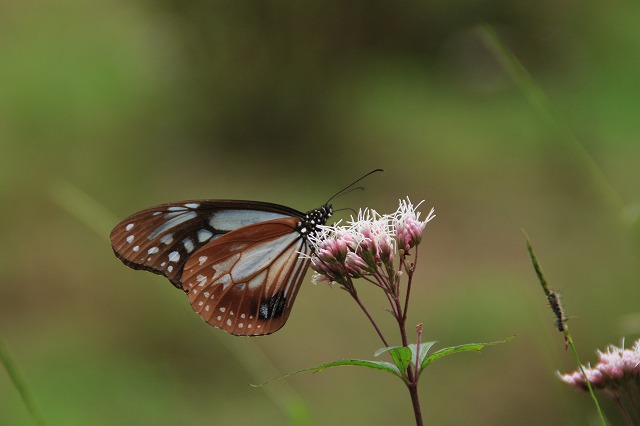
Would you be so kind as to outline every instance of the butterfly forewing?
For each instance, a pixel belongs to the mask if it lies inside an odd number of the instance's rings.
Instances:
[[[194,309],[208,323],[236,335],[262,335],[274,332],[283,326],[287,319],[310,260],[299,255],[307,249],[301,235],[295,231],[299,218],[284,218],[251,225],[237,229],[202,247],[186,263],[183,275],[183,285],[188,292],[190,301]]]
[[[133,269],[143,269],[166,276],[176,287],[181,288],[181,275],[186,260],[202,246],[228,232],[250,224],[281,218],[302,215],[298,211],[276,204],[247,201],[218,200],[213,201],[194,200],[161,205],[147,209],[132,215],[118,224],[113,230],[110,237],[112,246],[116,256]]]

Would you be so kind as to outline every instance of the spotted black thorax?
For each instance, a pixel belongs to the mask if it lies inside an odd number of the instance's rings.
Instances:
[[[319,208],[307,212],[297,226],[296,231],[306,240],[309,236],[313,236],[317,233],[319,225],[325,225],[328,219],[332,216],[333,212],[332,205],[326,204]]]

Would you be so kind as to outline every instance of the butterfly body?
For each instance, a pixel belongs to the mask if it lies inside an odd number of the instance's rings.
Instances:
[[[166,276],[174,286],[185,291],[194,310],[208,323],[236,335],[260,335],[273,333],[283,326],[287,319],[309,264],[308,255],[312,253],[306,240],[334,213],[330,204],[305,213],[278,204],[250,201],[220,200],[194,200],[159,205],[131,215],[116,226],[110,236],[113,250],[117,257],[133,269],[142,269]]]

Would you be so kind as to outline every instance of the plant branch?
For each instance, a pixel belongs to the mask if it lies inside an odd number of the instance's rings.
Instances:
[[[358,305],[367,317],[379,336],[383,343],[385,347],[389,347],[388,343],[382,332],[375,321],[362,302],[359,298],[355,289],[355,288],[351,282],[351,288],[349,292]]]

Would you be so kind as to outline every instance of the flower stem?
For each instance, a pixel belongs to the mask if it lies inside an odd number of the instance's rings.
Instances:
[[[383,334],[375,321],[364,305],[359,298],[355,289],[352,285],[349,292],[353,298],[367,317],[379,336],[383,343],[385,347],[389,347],[389,345]]]
[[[407,386],[409,390],[412,402],[416,423],[417,426],[423,426],[422,412],[419,399],[417,387],[417,383],[408,383]]]
[[[418,366],[413,366],[410,364],[407,368],[407,386],[410,393],[413,408],[417,426],[423,426],[422,414],[418,392]],[[406,330],[406,316],[402,312],[401,303],[398,295],[394,295],[393,299],[399,311],[397,318],[400,331],[403,347],[408,347],[409,345]]]
[[[418,381],[419,375],[418,370],[419,366],[413,366],[410,364],[407,369],[407,385],[411,398],[415,418],[417,426],[423,426],[422,412],[418,392]],[[399,319],[401,326],[400,328],[404,347],[408,347],[408,342],[406,333],[406,329],[404,321]]]
[[[624,385],[624,389],[628,396],[631,403],[631,407],[635,417],[638,422],[640,423],[640,410],[638,406],[637,401],[635,400],[633,392],[630,390],[628,385]]]
[[[633,421],[629,413],[622,403],[621,398],[618,397],[613,399],[616,404],[620,409],[627,425],[632,426],[634,425]]]
[[[416,245],[415,250],[414,261],[412,266],[407,267],[404,257],[401,261],[401,263],[405,268],[407,272],[408,277],[407,282],[407,287],[406,291],[404,308],[403,317],[406,320],[408,310],[411,287],[413,275],[417,261],[418,249]]]

